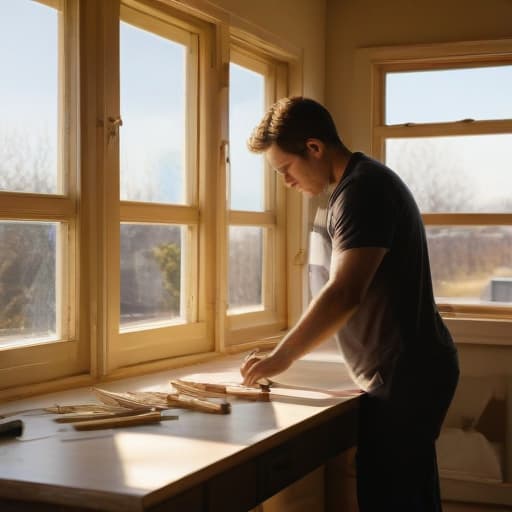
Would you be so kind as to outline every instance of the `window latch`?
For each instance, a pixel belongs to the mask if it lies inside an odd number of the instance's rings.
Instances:
[[[122,121],[121,117],[110,117],[108,118],[109,124],[109,138],[117,137],[119,133],[119,127],[123,125],[123,121]]]

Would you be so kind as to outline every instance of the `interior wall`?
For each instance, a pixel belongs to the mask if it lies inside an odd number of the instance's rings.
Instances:
[[[303,78],[304,94],[324,102],[325,63],[326,0],[214,0],[214,4],[254,25],[274,34],[280,38],[298,48],[303,53]]]
[[[365,131],[357,111],[357,90],[353,87],[355,54],[356,50],[364,47],[419,44],[493,39],[512,38],[512,0],[434,0],[413,2],[408,0],[327,0],[326,47],[326,104],[336,120],[341,136],[352,149],[364,149],[366,144],[362,138]]]

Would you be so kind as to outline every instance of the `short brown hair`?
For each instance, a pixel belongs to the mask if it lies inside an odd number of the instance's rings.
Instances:
[[[266,151],[274,142],[284,151],[302,156],[306,155],[306,141],[311,138],[316,138],[328,145],[341,146],[342,142],[339,137],[333,120],[327,109],[314,100],[302,97],[281,98],[273,105],[272,105],[260,122],[255,128],[247,143],[249,150],[256,153]]]

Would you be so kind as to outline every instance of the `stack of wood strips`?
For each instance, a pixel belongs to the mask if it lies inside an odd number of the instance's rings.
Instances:
[[[233,397],[255,401],[269,401],[269,392],[238,385],[196,382],[177,379],[170,382],[176,391],[171,393],[161,392],[114,392],[93,387],[93,392],[102,404],[58,405],[46,408],[47,412],[56,413],[63,416],[55,420],[62,423],[72,423],[77,430],[87,430],[97,428],[107,428],[136,425],[156,422],[165,419],[176,419],[176,416],[162,416],[161,411],[176,407],[217,414],[229,414],[232,406],[227,402],[227,397]]]
[[[214,397],[225,398],[229,396],[255,401],[269,401],[269,391],[265,391],[240,385],[221,384],[198,382],[177,379],[170,381],[172,385],[178,392],[198,397]]]

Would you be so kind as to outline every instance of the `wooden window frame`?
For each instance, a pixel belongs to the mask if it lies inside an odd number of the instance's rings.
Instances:
[[[406,138],[440,136],[497,134],[512,133],[512,119],[461,121],[433,123],[410,123],[391,125],[385,125],[385,80],[387,72],[467,68],[495,65],[512,64],[512,40],[500,40],[496,41],[468,42],[396,47],[367,48],[359,50],[356,61],[356,81],[370,96],[366,112],[368,121],[368,151],[376,158],[384,162],[385,156],[385,139],[390,138]],[[454,304],[448,303],[438,303],[439,310],[447,320],[456,320],[453,324],[466,339],[471,338],[465,328],[461,328],[460,320],[479,321],[503,321],[507,324],[512,318],[512,308],[507,306]],[[469,226],[496,225],[512,226],[512,213],[423,213],[424,225]]]
[[[286,273],[285,268],[286,194],[284,186],[276,178],[275,174],[264,159],[263,182],[265,211],[242,211],[229,209],[229,185],[226,189],[228,197],[225,202],[228,206],[225,234],[226,253],[225,272],[228,277],[229,226],[250,226],[263,228],[263,244],[262,303],[261,307],[248,308],[226,309],[226,322],[225,342],[227,346],[247,343],[257,339],[278,337],[286,327]],[[279,98],[287,95],[288,84],[286,64],[252,49],[248,49],[246,45],[232,41],[230,51],[230,62],[262,75],[265,80],[265,110]],[[223,302],[227,305],[228,279],[225,279],[225,298]]]
[[[34,194],[0,193],[0,218],[63,221],[68,224],[69,256],[67,270],[69,335],[57,343],[43,343],[2,351],[1,379],[6,385],[0,392],[0,398],[12,398],[78,386],[180,366],[213,357],[220,352],[236,352],[261,343],[269,334],[283,336],[281,330],[298,319],[303,309],[307,287],[304,256],[307,242],[307,200],[281,189],[279,206],[257,223],[270,224],[279,231],[280,267],[286,287],[279,296],[279,321],[274,323],[277,306],[258,318],[245,317],[250,329],[233,329],[226,314],[226,235],[229,222],[250,224],[254,221],[226,208],[226,163],[230,48],[233,43],[261,56],[264,62],[282,62],[280,70],[288,69],[287,90],[280,89],[276,94],[302,95],[302,58],[300,49],[202,0],[186,3],[176,0],[39,0],[51,6],[60,1],[65,6],[66,20],[61,36],[65,43],[61,61],[65,68],[62,92],[65,106],[63,110],[65,162],[69,170],[65,195],[49,196]],[[198,41],[197,123],[189,128],[197,134],[199,143],[190,156],[197,164],[197,171],[190,182],[188,204],[162,207],[158,205],[119,200],[119,141],[111,121],[120,117],[119,90],[119,29],[121,7],[152,17],[195,35]],[[196,253],[192,258],[198,292],[190,304],[192,323],[162,330],[155,338],[141,341],[140,331],[119,334],[119,260],[120,222],[185,224],[193,227]],[[284,232],[284,218],[291,219]]]
[[[80,213],[77,200],[79,187],[78,139],[78,5],[77,0],[42,0],[38,3],[62,11],[58,25],[59,111],[58,166],[59,170],[60,190],[55,194],[0,192],[0,220],[61,222],[63,237],[57,247],[57,330],[59,335],[56,341],[34,341],[3,349],[0,368],[0,380],[20,389],[31,387],[40,381],[63,378],[86,371],[89,363],[88,325],[80,320],[83,313],[79,306],[84,295],[79,285],[78,271],[82,257],[79,240]],[[9,393],[0,389],[0,398]]]
[[[108,328],[106,352],[106,359],[102,373],[115,374],[124,368],[145,363],[213,351],[213,338],[208,334],[205,284],[201,283],[198,275],[214,272],[206,255],[205,237],[202,232],[200,203],[205,203],[197,186],[206,172],[199,162],[199,152],[205,149],[197,146],[197,134],[200,129],[200,123],[206,122],[204,114],[199,114],[199,105],[208,81],[205,70],[199,68],[199,62],[211,48],[211,37],[204,23],[190,20],[164,8],[155,10],[150,2],[120,1],[119,21],[124,21],[155,34],[186,45],[188,49],[187,68],[187,141],[186,170],[187,176],[186,205],[168,205],[128,201],[119,201],[119,172],[114,172],[106,192],[112,203],[118,205],[105,219],[109,228],[108,276],[107,317]],[[119,229],[120,223],[175,225],[185,227],[186,264],[184,280],[188,294],[185,301],[186,321],[182,323],[171,322],[134,328],[130,327],[120,329],[120,236]],[[109,82],[111,89],[112,106],[115,112],[120,112],[118,78]],[[108,165],[119,170],[119,151],[116,147]],[[119,24],[108,33],[113,38],[112,45],[119,44]],[[112,69],[119,69],[118,51],[110,56]],[[120,145],[116,138],[115,146]],[[203,84],[200,91],[199,83]]]

